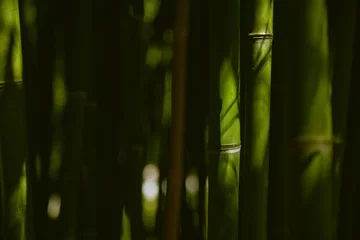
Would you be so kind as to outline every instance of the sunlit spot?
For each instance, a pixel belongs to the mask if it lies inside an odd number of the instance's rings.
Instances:
[[[49,218],[53,219],[53,220],[57,219],[60,213],[61,203],[61,196],[58,194],[52,194],[50,197],[47,210]]]
[[[197,173],[193,173],[189,174],[185,181],[186,190],[189,194],[194,195],[198,193],[199,187],[199,180],[197,175],[195,174]]]
[[[161,184],[161,190],[163,195],[166,195],[167,191],[167,180],[165,179]]]
[[[159,177],[159,171],[157,166],[152,164],[147,164],[149,165],[146,165],[143,171],[143,178],[146,182],[148,180],[151,181],[157,181]]]
[[[209,181],[207,176],[205,186],[208,191],[209,188]]]
[[[150,200],[150,201],[155,199],[158,195],[159,191],[159,187],[156,181],[152,180],[146,180],[143,184],[142,188],[142,192],[146,200]]]

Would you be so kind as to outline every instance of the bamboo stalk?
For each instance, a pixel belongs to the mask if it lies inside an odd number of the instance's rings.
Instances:
[[[240,154],[240,117],[239,115],[240,105],[239,58],[239,0],[230,0],[228,1],[209,1],[208,9],[209,13],[209,69],[208,136],[207,151],[209,192],[208,193],[208,222],[207,237],[209,240],[216,239],[238,239],[238,229],[239,219],[238,214],[239,206],[239,176]]]
[[[172,96],[171,135],[170,157],[171,161],[169,170],[167,198],[165,213],[164,231],[163,240],[177,240],[179,236],[180,211],[181,201],[183,173],[183,148],[185,121],[185,85],[187,70],[186,64],[187,56],[187,49],[189,17],[189,0],[177,0],[176,9],[176,14],[174,32],[174,54],[172,76]]]
[[[360,15],[359,3],[356,8],[356,25],[355,38],[353,44],[354,51],[353,55],[352,72],[349,93],[349,102],[347,128],[346,142],[342,167],[341,172],[342,176],[341,180],[340,197],[340,209],[338,222],[339,226],[337,239],[339,240],[358,239],[360,236],[360,232],[357,224],[359,220],[359,215],[360,209],[358,205],[360,195],[358,171],[359,167],[359,152],[358,148],[359,144],[359,128],[355,127],[358,125],[360,115],[358,109],[360,102],[358,91],[359,87],[359,60],[358,56],[360,49],[357,43],[360,39]]]
[[[205,205],[206,177],[206,169],[207,165],[205,133],[206,126],[208,105],[209,65],[209,38],[208,40],[209,26],[208,11],[198,10],[201,9],[208,9],[208,0],[191,2],[190,11],[190,17],[191,21],[189,26],[188,51],[187,65],[188,69],[188,76],[186,86],[186,118],[185,141],[185,174],[189,174],[191,170],[196,169],[199,185],[197,196],[197,205],[195,209],[192,209],[187,192],[184,192],[182,198],[183,199],[181,229],[182,227],[181,239],[205,239],[204,236],[206,230],[205,221]],[[186,180],[186,176],[184,176],[184,183]]]
[[[102,239],[120,239],[122,228],[122,215],[124,204],[119,187],[115,187],[121,181],[118,160],[119,156],[119,140],[117,135],[121,134],[116,123],[119,119],[119,113],[121,110],[116,94],[119,94],[119,85],[123,82],[120,79],[121,67],[123,63],[119,50],[119,45],[123,43],[120,37],[120,30],[124,31],[124,29],[114,29],[112,23],[116,21],[121,23],[118,18],[125,19],[123,2],[105,1],[94,1],[94,32],[102,31],[104,35],[94,35],[94,63],[96,67],[95,71],[96,91],[96,96],[98,109],[96,133],[96,144],[98,149],[96,157],[96,166],[97,184],[96,188],[97,232],[97,238]]]
[[[95,63],[97,67],[96,72],[98,110],[97,125],[98,136],[97,143],[99,149],[97,153],[97,212],[98,238],[117,239],[122,235],[122,215],[124,207],[131,223],[131,234],[133,239],[143,239],[145,234],[142,221],[141,191],[142,175],[142,170],[145,160],[147,125],[147,119],[144,115],[143,68],[145,64],[145,48],[139,32],[143,28],[142,15],[142,1],[137,1],[133,17],[128,10],[128,3],[123,1],[95,1],[95,31],[102,31],[105,35],[95,37]]]
[[[333,27],[336,36],[335,47],[329,50],[335,55],[333,66],[332,95],[332,107],[333,129],[334,135],[338,140],[340,142],[334,145],[333,168],[333,175],[335,187],[334,195],[336,208],[338,208],[339,203],[341,180],[341,167],[343,160],[344,150],[346,135],[347,121],[349,101],[349,96],[351,76],[351,70],[353,59],[353,48],[355,31],[356,15],[356,9],[357,1],[343,1],[341,4],[333,3],[329,16],[334,20],[330,21],[334,26]],[[338,210],[334,213],[338,216]],[[345,48],[342,46],[349,46]]]
[[[240,1],[242,13],[242,35],[243,39],[241,51],[242,56],[241,60],[242,66],[242,88],[245,93],[245,115],[243,124],[245,129],[243,144],[244,151],[241,158],[242,164],[242,183],[241,187],[243,191],[241,229],[243,239],[266,239],[267,208],[268,145],[270,113],[271,60],[272,35],[273,31],[272,27],[273,7],[272,1],[267,0],[261,1],[245,1]]]
[[[61,29],[64,35],[64,62],[66,94],[67,99],[64,111],[62,130],[63,139],[61,178],[62,190],[62,203],[60,216],[61,224],[61,231],[64,239],[77,239],[79,236],[79,229],[78,225],[81,218],[79,215],[79,209],[82,204],[79,201],[81,185],[81,180],[80,178],[84,161],[84,143],[85,113],[88,95],[88,88],[89,82],[92,77],[92,52],[91,37],[91,15],[92,4],[88,2],[76,1],[64,1],[64,9],[67,9],[66,15],[62,15],[63,30]],[[84,232],[81,237],[87,236]],[[90,235],[86,237],[96,237]]]
[[[34,213],[35,203],[35,185],[37,180],[36,177],[36,167],[35,163],[37,139],[31,138],[37,130],[32,128],[36,121],[36,115],[33,110],[35,100],[34,97],[34,93],[30,90],[33,84],[33,80],[36,68],[36,64],[33,60],[34,52],[34,42],[31,38],[32,32],[30,26],[34,23],[28,21],[25,17],[25,11],[28,11],[28,5],[22,0],[18,0],[20,27],[21,42],[23,83],[24,87],[24,95],[25,113],[28,149],[28,156],[26,165],[27,185],[27,203],[26,234],[28,239],[35,239],[35,217]]]
[[[332,130],[331,97],[331,85],[328,36],[328,23],[327,10],[325,1],[316,1],[306,0],[289,5],[288,13],[293,14],[288,26],[289,39],[292,49],[291,55],[289,82],[289,98],[290,108],[288,113],[290,117],[290,126],[289,133],[291,154],[289,159],[292,165],[289,169],[290,177],[290,239],[325,239],[329,240],[335,238],[335,224],[334,187],[331,175],[333,141]]]
[[[26,157],[26,138],[25,123],[23,115],[23,92],[20,85],[14,81],[13,58],[15,47],[16,30],[15,32],[13,26],[8,29],[9,39],[5,61],[6,63],[4,70],[4,88],[1,97],[1,127],[0,131],[1,135],[1,151],[0,166],[2,206],[2,232],[4,239],[22,240],[26,235],[26,197],[27,193],[26,184],[26,167],[25,163]]]
[[[287,27],[288,12],[287,11],[289,1],[285,0],[281,1],[274,1],[274,39],[272,49],[271,91],[270,124],[269,153],[268,202],[267,231],[267,236],[268,240],[285,240],[289,239],[289,217],[288,213],[289,201],[289,182],[288,178],[289,160],[289,151],[287,147],[289,142],[288,138],[289,120],[288,110],[289,108],[288,96],[289,74],[290,45]]]
[[[52,125],[51,121],[52,115],[52,82],[54,62],[54,45],[52,3],[41,3],[30,1],[25,1],[19,0],[19,5],[22,47],[23,63],[23,73],[25,97],[29,156],[28,165],[28,187],[32,190],[29,208],[33,208],[34,216],[29,222],[34,224],[34,230],[36,235],[36,239],[45,239],[49,238],[49,234],[47,214],[48,194],[48,176],[50,161],[52,142]],[[39,179],[37,179],[36,164],[36,160],[40,160],[41,169]],[[32,11],[31,19],[27,14]],[[34,7],[37,11],[34,15]]]

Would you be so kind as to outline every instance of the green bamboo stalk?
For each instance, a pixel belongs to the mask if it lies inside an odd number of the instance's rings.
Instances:
[[[241,49],[242,56],[241,61],[243,67],[242,76],[242,88],[244,92],[245,106],[245,117],[243,122],[245,130],[243,142],[242,167],[242,183],[241,187],[243,192],[242,197],[242,215],[241,224],[242,239],[266,239],[267,209],[267,187],[268,165],[268,144],[270,113],[271,54],[272,36],[272,24],[273,6],[272,1],[267,0],[261,1],[245,1],[240,1],[242,13],[242,32],[243,46]]]
[[[335,226],[334,188],[331,171],[333,138],[332,133],[331,102],[331,85],[328,38],[328,25],[327,10],[325,1],[313,1],[307,0],[289,5],[288,12],[292,14],[288,23],[289,43],[292,47],[289,82],[290,124],[290,130],[289,134],[291,151],[290,161],[292,166],[287,170],[291,173],[290,185],[291,193],[290,206],[290,239],[324,239],[329,240],[335,238]]]
[[[16,35],[17,33],[15,26],[9,26],[8,32],[9,36],[6,58],[6,64],[3,70],[4,76],[4,80],[3,90],[1,96],[1,127],[0,131],[1,135],[1,156],[0,169],[2,197],[2,232],[4,239],[11,239],[18,240],[25,239],[26,233],[26,195],[27,191],[26,186],[26,166],[25,162],[26,156],[26,138],[25,123],[23,113],[23,92],[19,83],[14,81],[13,60],[14,51],[16,51],[15,44],[19,39]]]
[[[20,27],[21,43],[22,63],[23,69],[22,67],[23,82],[24,88],[25,114],[27,135],[28,153],[26,173],[27,177],[27,207],[26,230],[27,239],[35,239],[35,215],[34,214],[35,210],[35,201],[36,196],[34,196],[36,190],[35,185],[37,181],[36,172],[36,153],[37,138],[32,138],[36,133],[36,129],[33,128],[36,121],[36,113],[33,111],[35,103],[34,93],[30,90],[33,86],[33,82],[36,66],[34,59],[34,39],[31,38],[33,32],[34,18],[33,14],[30,19],[27,19],[25,13],[30,11],[28,2],[24,2],[23,0],[18,0]]]
[[[239,0],[230,0],[228,1],[209,1],[209,21],[209,72],[208,133],[208,179],[209,183],[208,208],[208,222],[207,237],[209,240],[216,239],[238,239],[238,211],[240,150],[240,146],[239,87],[239,19]]]
[[[288,216],[289,198],[289,176],[288,172],[289,166],[289,150],[287,147],[289,142],[288,137],[288,131],[290,122],[288,113],[289,105],[288,98],[289,70],[290,49],[289,38],[287,29],[288,25],[287,21],[288,17],[287,12],[289,0],[278,0],[274,2],[274,40],[272,48],[271,92],[271,98],[269,152],[268,202],[267,233],[268,240],[284,240],[290,239],[289,234]]]
[[[360,233],[357,224],[359,220],[359,212],[360,210],[358,204],[360,198],[358,170],[359,168],[359,152],[358,148],[359,140],[359,128],[354,127],[359,123],[359,114],[358,107],[360,103],[360,100],[358,92],[359,87],[359,60],[358,56],[360,49],[357,43],[360,39],[360,17],[359,5],[357,5],[356,12],[356,27],[355,38],[353,44],[354,52],[353,54],[352,73],[350,85],[347,129],[346,142],[341,172],[342,176],[341,180],[340,211],[338,222],[339,226],[337,239],[342,239],[346,240],[351,239],[356,239],[360,237]]]
[[[168,180],[166,206],[165,207],[163,240],[168,240],[173,239],[175,240],[179,239],[180,214],[183,173],[183,154],[185,122],[186,87],[185,80],[186,82],[187,68],[186,63],[187,57],[188,41],[189,13],[190,1],[186,0],[184,1],[176,0],[176,10],[174,28],[174,53],[172,75],[172,89],[171,122],[170,135],[171,139],[170,150],[170,164]]]

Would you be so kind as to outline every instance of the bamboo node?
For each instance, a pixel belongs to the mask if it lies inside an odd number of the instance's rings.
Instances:
[[[305,148],[320,147],[331,148],[336,144],[342,144],[343,142],[341,138],[335,137],[330,137],[312,136],[308,136],[304,137],[300,137],[294,140],[292,144],[291,145],[291,149],[293,150],[301,148]]]
[[[252,40],[264,40],[268,39],[272,40],[274,35],[269,33],[251,33],[247,36],[251,37]]]
[[[10,82],[1,82],[0,85],[0,90],[2,90],[5,86],[6,85],[10,83],[10,84],[14,84],[19,87],[22,87],[23,83],[24,82],[20,79]]]
[[[240,152],[241,148],[241,145],[232,145],[234,144],[230,145],[231,144],[227,145],[223,145],[219,147],[221,148],[209,148],[207,151],[210,153],[233,153]]]

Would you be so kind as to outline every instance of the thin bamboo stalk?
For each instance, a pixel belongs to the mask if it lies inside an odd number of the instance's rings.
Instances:
[[[163,240],[177,240],[179,237],[179,229],[182,187],[183,173],[183,149],[185,121],[185,84],[187,73],[187,69],[186,65],[187,55],[188,28],[189,22],[189,0],[177,0],[176,9],[176,14],[174,30],[174,54],[172,76],[172,90],[171,135],[170,158],[171,160],[168,181],[167,199],[165,213],[164,231]]]

